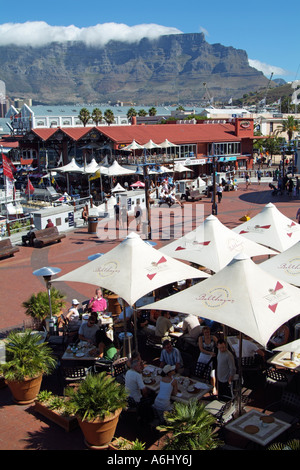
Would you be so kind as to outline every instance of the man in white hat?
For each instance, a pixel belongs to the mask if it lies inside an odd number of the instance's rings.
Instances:
[[[78,331],[80,326],[80,315],[78,309],[78,305],[79,307],[80,303],[77,299],[73,299],[72,301],[72,305],[69,309],[67,314],[64,317],[65,321],[67,322],[68,328],[69,331],[74,332]]]

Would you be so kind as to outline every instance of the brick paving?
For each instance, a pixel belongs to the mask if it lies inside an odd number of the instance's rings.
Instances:
[[[88,256],[100,252],[104,253],[115,247],[119,240],[100,241],[96,235],[88,233],[87,225],[67,233],[67,237],[60,243],[50,245],[41,249],[20,246],[20,251],[12,258],[0,260],[1,296],[0,332],[21,325],[26,318],[22,302],[28,299],[32,292],[36,293],[45,288],[44,281],[31,273],[42,266],[56,266],[62,269],[61,274],[67,273],[88,261]],[[34,413],[32,405],[20,406],[13,404],[9,390],[6,386],[0,390],[0,450],[37,450],[41,449],[50,450],[75,450],[86,449],[79,429],[68,433]],[[252,217],[262,210],[267,203],[272,202],[285,215],[294,220],[299,206],[299,199],[290,198],[286,195],[272,197],[267,183],[259,185],[254,182],[246,191],[245,184],[240,183],[238,191],[224,192],[222,202],[218,206],[218,219],[230,229],[242,223],[238,220],[246,214]],[[58,287],[67,297],[67,308],[74,297],[83,302],[94,294],[94,287],[83,283],[59,283]],[[211,200],[206,198],[196,204],[203,206],[205,218],[211,214]],[[158,249],[169,240],[156,240]],[[47,388],[47,378],[43,378],[43,388]],[[186,207],[193,203],[185,203]],[[121,421],[120,427],[125,426]]]

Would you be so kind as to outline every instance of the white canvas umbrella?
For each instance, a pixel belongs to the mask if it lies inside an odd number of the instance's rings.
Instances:
[[[183,279],[200,278],[210,277],[209,275],[198,270],[186,264],[164,255],[147,243],[142,240],[139,235],[133,232],[126,237],[120,244],[99,258],[55,279],[55,281],[74,282],[80,282],[102,287],[110,290],[126,301],[130,306],[134,305],[136,301],[148,293],[160,287]]]
[[[300,240],[292,246],[286,250],[267,260],[261,263],[260,267],[271,274],[276,275],[280,279],[284,281],[294,285],[300,287]]]
[[[249,240],[235,233],[220,222],[216,216],[210,215],[193,231],[161,248],[160,251],[175,258],[196,263],[205,267],[215,272],[219,271],[227,265],[237,253],[243,252],[250,257],[275,254],[276,252]]]
[[[72,158],[71,162],[65,166],[59,167],[54,170],[59,171],[60,171],[67,174],[67,191],[69,194],[69,173],[75,172],[76,173],[82,173],[84,172],[84,168],[76,163],[75,158]]]
[[[147,143],[142,145],[143,148],[148,149],[159,148],[160,146],[155,143],[150,139]]]
[[[209,277],[209,275],[193,268],[186,264],[163,255],[152,246],[141,239],[139,235],[133,232],[126,237],[120,244],[100,257],[54,280],[56,281],[73,282],[81,282],[102,287],[108,289],[118,295],[130,306],[134,306],[138,299],[162,286],[185,279]],[[134,313],[135,327],[135,336],[136,334],[136,312]]]
[[[248,221],[234,228],[233,231],[243,236],[248,239],[269,247],[281,252],[289,248],[300,240],[300,224],[298,224],[281,213],[273,203],[268,203],[261,212]]]
[[[167,310],[190,314],[209,319],[233,328],[247,335],[265,347],[273,333],[283,324],[300,313],[300,290],[293,286],[265,272],[245,254],[239,254],[224,268],[209,278],[185,290],[147,306],[150,309]]]
[[[121,176],[126,175],[133,174],[136,172],[133,170],[131,170],[123,167],[115,160],[112,165],[107,168],[103,167],[101,168],[102,172],[102,174],[104,174],[108,176]]]
[[[189,171],[192,172],[194,171],[189,168],[185,166],[181,163],[175,163],[174,168],[174,172],[178,172],[180,173]]]
[[[133,140],[132,143],[123,148],[122,149],[122,150],[129,151],[140,149],[143,149],[144,147],[136,142],[137,141]]]
[[[64,166],[56,168],[56,169],[54,170],[68,173],[69,172],[77,172],[82,173],[83,171],[83,166],[78,165],[75,160],[75,158],[72,158],[71,162]]]
[[[169,139],[166,139],[161,143],[157,145],[161,148],[168,148],[175,147],[176,145],[168,140]]]
[[[274,351],[280,351],[294,353],[300,353],[300,339],[298,339],[291,342],[277,347],[272,350]]]

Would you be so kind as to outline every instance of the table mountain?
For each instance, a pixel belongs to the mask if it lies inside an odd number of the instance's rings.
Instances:
[[[224,100],[241,97],[242,95],[266,86],[269,80],[260,72],[249,66],[247,52],[218,44],[207,44],[203,33],[164,35],[154,40],[145,38],[135,43],[112,41],[101,47],[90,47],[80,42],[54,43],[41,47],[22,47],[13,45],[0,47],[0,80],[5,81],[8,97],[30,98],[39,103],[59,103],[63,104],[116,101],[131,101],[136,103],[149,105],[157,103],[200,102],[206,96],[203,83],[206,82],[211,97]]]

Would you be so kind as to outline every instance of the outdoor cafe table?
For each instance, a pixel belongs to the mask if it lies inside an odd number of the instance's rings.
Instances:
[[[188,403],[192,399],[198,400],[208,393],[213,389],[211,385],[176,374],[175,377],[178,383],[178,395],[171,395],[171,400],[184,403]],[[158,393],[160,387],[161,375],[160,376],[161,369],[155,366],[146,365],[142,374],[144,383],[148,389]]]
[[[290,352],[280,352],[269,358],[267,362],[271,364],[277,366],[275,365],[279,366],[295,371],[300,371],[300,353],[294,353],[292,358]]]
[[[231,431],[262,446],[266,446],[277,437],[288,429],[291,425],[285,422],[271,416],[269,416],[255,410],[252,410],[242,415],[225,426],[226,430]],[[269,420],[273,422],[264,422]]]
[[[62,357],[62,361],[81,361],[79,362],[88,361],[94,361],[99,358],[99,356],[97,348],[93,345],[85,341],[80,341],[77,346],[73,349],[72,349],[71,345],[68,346],[64,353]]]

